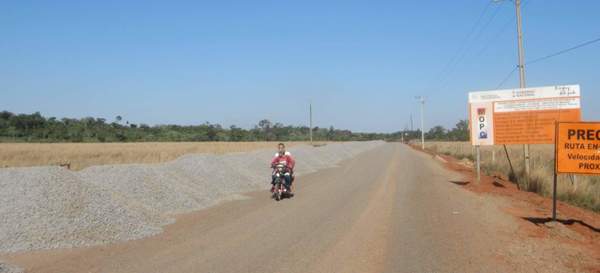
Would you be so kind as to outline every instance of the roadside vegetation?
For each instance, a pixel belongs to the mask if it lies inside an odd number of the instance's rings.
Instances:
[[[523,150],[522,145],[507,145],[507,150],[513,165],[514,175],[512,172],[503,146],[497,146],[481,146],[482,170],[486,175],[499,175],[509,179],[518,185],[519,189],[537,193],[543,196],[552,197],[552,192],[554,157],[554,145],[530,145],[531,173],[529,177],[525,176]],[[596,212],[600,212],[600,177],[596,176],[573,175],[558,175],[558,199],[574,205],[590,209]],[[472,164],[474,157],[474,147],[468,142],[426,142],[426,148],[434,152],[451,156]]]
[[[78,119],[74,118],[68,118],[44,117],[38,112],[31,114],[17,114],[3,110],[0,114],[0,142],[39,142],[43,143],[64,142],[198,142],[210,141],[215,142],[231,141],[235,142],[258,141],[309,141],[309,126],[293,126],[271,121],[265,119],[260,121],[252,128],[246,129],[235,126],[226,127],[208,122],[198,125],[153,125],[129,123],[120,116],[116,116],[112,122],[104,118],[87,117]],[[313,140],[318,141],[353,141],[386,140],[394,141],[401,140],[403,135],[405,140],[420,138],[421,130],[411,130],[407,129],[392,133],[366,133],[340,129],[331,126],[327,128],[313,127]],[[427,139],[455,141],[465,141],[468,137],[468,124],[466,120],[460,120],[453,129],[447,129],[441,126],[435,126],[424,134]]]
[[[261,120],[252,129],[246,129],[233,126],[226,128],[218,124],[206,123],[198,125],[157,125],[137,124],[131,123],[120,116],[116,116],[112,122],[102,118],[86,117],[81,119],[67,118],[44,117],[38,112],[31,114],[16,114],[3,110],[0,114],[0,142],[182,142],[215,141],[306,141],[309,137],[309,126],[292,126],[266,120]],[[319,141],[361,141],[387,138],[387,134],[367,133],[359,133],[332,127],[324,128],[314,127],[313,132],[313,139]]]

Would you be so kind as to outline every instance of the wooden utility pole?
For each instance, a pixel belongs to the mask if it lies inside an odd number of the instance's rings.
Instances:
[[[424,129],[424,111],[425,97],[421,96],[417,96],[416,98],[421,104],[421,142],[422,150],[426,149],[425,148]]]
[[[516,15],[517,23],[518,46],[519,70],[519,76],[520,88],[522,89],[526,88],[526,83],[524,61],[523,35],[522,30],[521,4],[521,0],[515,0]],[[530,171],[530,161],[529,144],[523,144],[524,157],[525,165],[526,179],[529,179]]]
[[[310,144],[313,145],[313,133],[312,114],[312,102],[309,102],[309,126],[310,126],[309,130]]]

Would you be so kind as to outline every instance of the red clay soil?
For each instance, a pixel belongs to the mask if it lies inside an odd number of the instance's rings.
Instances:
[[[598,262],[593,266],[588,265],[583,268],[576,266],[577,261],[572,261],[574,271],[600,272],[600,268],[596,265],[600,264],[600,214],[559,201],[557,201],[557,223],[552,221],[552,199],[530,192],[519,190],[516,184],[508,181],[506,177],[481,175],[481,181],[477,184],[473,168],[466,165],[454,157],[435,153],[429,150],[424,151],[417,147],[411,145],[412,148],[443,159],[439,160],[447,168],[460,173],[464,175],[464,180],[459,185],[463,188],[478,194],[488,194],[509,199],[509,206],[502,209],[517,219],[519,226],[516,239],[523,238],[530,238],[542,240],[556,240],[562,244],[567,244],[589,254],[593,260]],[[561,228],[554,228],[559,224]]]

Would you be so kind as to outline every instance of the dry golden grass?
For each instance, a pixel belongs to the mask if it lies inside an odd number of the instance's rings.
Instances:
[[[70,164],[71,169],[78,170],[94,165],[137,163],[158,163],[173,160],[182,155],[194,153],[203,153],[220,154],[236,152],[243,152],[268,148],[276,150],[278,142],[146,142],[142,143],[23,143],[0,143],[0,167],[18,167],[52,165]],[[289,142],[286,146],[295,146],[304,142]]]
[[[538,193],[544,196],[551,196],[552,192],[554,157],[554,145],[530,145],[531,173],[529,179],[525,179],[523,149],[523,145],[507,145],[507,149],[511,159],[515,174],[512,180],[517,180],[522,189]],[[600,177],[596,176],[576,175],[577,176],[565,175],[559,175],[557,185],[557,191],[559,199],[579,206],[584,207],[600,212]],[[481,146],[482,171],[487,174],[499,174],[509,177],[510,173],[510,168],[503,146],[499,145],[497,146]],[[450,155],[461,159],[466,158],[473,161],[475,154],[474,147],[468,142],[430,142],[426,144],[426,148],[442,154]]]

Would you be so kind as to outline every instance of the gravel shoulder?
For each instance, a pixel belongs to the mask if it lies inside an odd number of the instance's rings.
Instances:
[[[22,273],[23,271],[22,269],[12,265],[0,261],[0,273]]]
[[[262,189],[269,181],[269,163],[274,150],[258,150],[250,152],[220,155],[204,154],[189,154],[169,162],[158,164],[133,164],[93,166],[80,171],[72,171],[58,167],[1,168],[0,174],[0,253],[20,252],[34,250],[78,247],[100,245],[114,242],[139,239],[161,233],[165,225],[173,223],[177,214],[200,210],[228,200],[243,198],[239,193]],[[305,145],[296,146],[290,149],[298,161],[297,174],[301,176],[321,169],[334,167],[342,160],[350,158],[370,149],[383,145],[383,142],[363,142],[333,143],[317,148]]]

